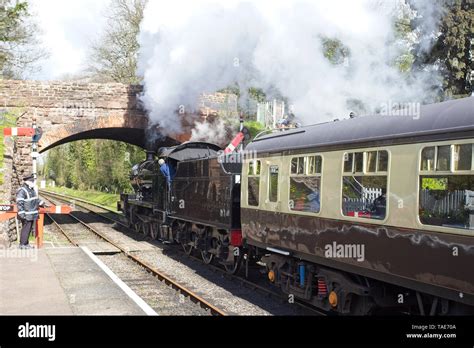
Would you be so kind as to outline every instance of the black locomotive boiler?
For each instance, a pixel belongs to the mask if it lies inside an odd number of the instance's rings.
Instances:
[[[149,154],[147,160],[132,169],[131,179],[136,191],[133,195],[122,194],[119,209],[126,215],[131,226],[140,232],[168,243],[180,243],[188,254],[198,249],[206,263],[210,263],[214,258],[230,272],[235,272],[240,264],[240,255],[238,251],[242,244],[242,237],[240,223],[240,192],[241,164],[225,163],[218,155],[221,150],[217,145],[201,142],[189,142],[178,146],[160,149],[157,155],[175,172],[170,185],[161,171],[158,161]]]
[[[247,268],[251,263],[263,266],[268,280],[287,294],[320,308],[346,314],[370,314],[385,310],[426,315],[474,314],[474,138],[474,97],[420,107],[420,114],[391,116],[366,116],[267,134],[254,139],[244,150],[257,154],[255,158],[245,159],[242,165],[227,164],[225,158],[219,157],[219,147],[205,143],[187,143],[174,148],[162,149],[157,155],[176,167],[176,175],[169,188],[154,159],[146,167],[155,166],[148,174],[152,183],[152,196],[146,199],[136,195],[121,195],[120,208],[136,229],[168,242],[179,242],[188,253],[199,250],[205,262],[218,261],[230,272],[237,272],[243,259]]]

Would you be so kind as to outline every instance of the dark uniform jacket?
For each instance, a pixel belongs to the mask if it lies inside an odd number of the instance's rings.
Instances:
[[[38,219],[38,213],[40,202],[39,198],[34,189],[29,187],[25,184],[19,188],[17,192],[16,199],[18,210],[18,214],[19,218],[23,220],[32,221]]]

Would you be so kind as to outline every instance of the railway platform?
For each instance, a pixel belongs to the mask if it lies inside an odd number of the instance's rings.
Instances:
[[[58,248],[50,248],[22,250],[15,248],[0,250],[0,315],[137,315],[156,314],[152,309],[110,271],[89,249],[82,247],[62,247]]]

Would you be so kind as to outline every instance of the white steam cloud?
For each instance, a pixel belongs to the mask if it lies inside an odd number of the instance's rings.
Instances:
[[[158,123],[167,132],[178,131],[180,124],[177,110],[194,111],[200,93],[211,93],[238,83],[242,91],[250,87],[262,88],[267,94],[277,93],[287,98],[295,115],[304,125],[345,117],[362,102],[364,111],[372,112],[383,104],[399,102],[423,102],[437,78],[432,71],[409,75],[402,74],[393,61],[407,50],[408,43],[395,38],[393,21],[405,6],[402,0],[385,1],[369,0],[336,0],[306,1],[254,0],[250,3],[234,0],[178,0],[170,1],[155,0],[148,3],[139,39],[140,44],[139,71],[144,77],[144,94],[142,100],[149,113],[152,123]],[[333,65],[324,55],[323,38],[338,39],[350,51],[349,60]],[[431,1],[426,0],[423,4],[427,7]]]
[[[228,135],[227,131],[226,126],[223,120],[217,119],[214,123],[204,122],[196,122],[191,134],[191,141],[202,141],[211,142],[218,145],[223,144],[226,142]]]

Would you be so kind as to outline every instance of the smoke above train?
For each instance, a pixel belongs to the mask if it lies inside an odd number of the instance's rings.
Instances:
[[[139,36],[141,48],[139,56],[139,71],[144,77],[145,90],[142,100],[149,113],[152,123],[159,123],[165,131],[179,131],[180,124],[176,110],[181,107],[188,111],[195,110],[200,93],[211,93],[230,86],[239,85],[241,93],[245,94],[249,86],[260,88],[269,96],[282,96],[288,99],[292,110],[305,125],[346,117],[355,109],[370,113],[391,102],[432,102],[431,92],[441,84],[435,68],[408,74],[401,73],[396,63],[398,58],[409,52],[414,42],[422,42],[428,48],[430,40],[421,33],[414,33],[413,37],[400,38],[395,29],[395,22],[404,16],[417,17],[427,27],[434,27],[440,15],[437,2],[425,0],[415,1],[417,11],[410,11],[404,1],[344,0],[330,1],[255,1],[251,3],[233,0],[224,2],[212,0],[202,1],[177,0],[172,3],[161,1],[149,1]],[[335,61],[327,60],[327,38],[342,43],[344,51]],[[245,101],[245,95],[241,96],[240,101]]]

